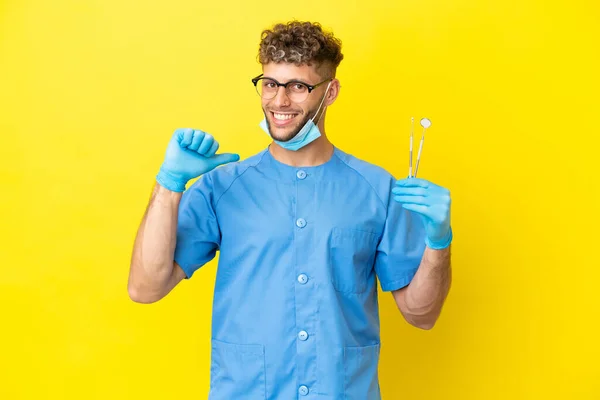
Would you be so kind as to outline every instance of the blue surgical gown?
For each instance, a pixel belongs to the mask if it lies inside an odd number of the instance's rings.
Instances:
[[[359,159],[335,147],[333,155],[325,164],[309,167],[294,167],[281,163],[272,156],[268,148],[240,162],[224,165],[202,176],[184,192],[179,208],[175,260],[185,272],[187,278],[219,253],[213,304],[209,400],[288,400],[292,399],[347,400],[375,400],[381,398],[378,376],[378,365],[381,348],[377,290],[377,281],[383,291],[396,290],[409,284],[419,266],[425,247],[425,231],[419,216],[402,208],[390,195],[395,179],[382,168]]]

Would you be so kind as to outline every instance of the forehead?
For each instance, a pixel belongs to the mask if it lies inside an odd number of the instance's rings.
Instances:
[[[299,80],[311,84],[316,84],[321,80],[317,70],[317,65],[314,64],[310,66],[304,64],[300,66],[294,65],[296,64],[283,62],[277,63],[272,62],[263,65],[263,72],[264,76],[272,78],[280,82],[286,82],[292,80]]]

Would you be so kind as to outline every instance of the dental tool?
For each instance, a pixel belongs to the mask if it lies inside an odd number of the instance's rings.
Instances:
[[[418,152],[416,166],[414,176],[412,174],[412,169],[413,137],[413,130],[414,118],[411,117],[411,133],[410,140],[409,163],[409,178],[414,177],[416,178],[420,161],[424,140],[425,135],[425,131],[431,126],[431,121],[427,118],[421,118],[420,123],[423,129]]]
[[[412,177],[412,166],[413,162],[412,158],[413,152],[413,135],[414,121],[414,117],[411,117],[411,130],[410,141],[409,160],[409,178]]]

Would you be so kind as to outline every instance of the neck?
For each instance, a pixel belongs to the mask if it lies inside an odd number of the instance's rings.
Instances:
[[[317,166],[326,163],[332,157],[334,148],[333,145],[328,139],[323,132],[321,136],[312,142],[297,151],[293,151],[285,149],[273,142],[269,147],[269,150],[272,156],[279,162],[295,167],[306,167]]]

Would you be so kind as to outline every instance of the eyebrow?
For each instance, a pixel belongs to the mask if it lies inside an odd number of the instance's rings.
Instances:
[[[300,79],[298,79],[294,78],[284,82],[281,81],[269,76],[263,75],[263,78],[270,79],[278,82],[281,83],[297,82],[306,84],[311,85],[313,84],[307,82],[307,81]]]

